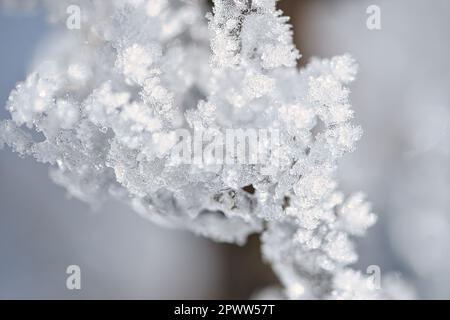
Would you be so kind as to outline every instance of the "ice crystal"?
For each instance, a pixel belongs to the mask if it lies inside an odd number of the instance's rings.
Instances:
[[[51,177],[71,194],[94,205],[109,197],[115,197],[127,202],[144,217],[166,226],[189,229],[195,233],[215,240],[243,244],[250,233],[261,233],[263,257],[271,264],[285,288],[284,296],[290,298],[372,298],[381,294],[364,287],[365,277],[347,266],[357,259],[350,236],[361,236],[376,220],[363,194],[357,193],[347,198],[338,190],[335,175],[338,158],[354,149],[354,145],[361,135],[361,129],[351,123],[353,114],[349,102],[349,83],[355,79],[357,66],[349,55],[323,60],[313,60],[303,71],[296,68],[300,55],[293,44],[291,27],[274,0],[215,0],[213,12],[206,15],[201,1],[151,0],[133,0],[97,1],[77,0],[83,14],[81,31],[66,31],[54,48],[49,48],[45,62],[11,93],[7,106],[12,118],[0,123],[0,145],[7,144],[22,155],[32,155],[39,161],[51,164]],[[230,129],[277,129],[281,143],[261,146],[260,150],[269,160],[278,154],[279,162],[266,164],[221,163],[211,166],[201,161],[174,165],[170,153],[179,141],[177,130],[184,129],[193,135],[209,130],[216,136]],[[44,1],[52,21],[64,23],[68,1]],[[40,132],[41,139],[30,132]]]

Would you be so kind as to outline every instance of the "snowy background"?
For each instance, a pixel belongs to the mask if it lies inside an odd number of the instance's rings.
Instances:
[[[305,45],[316,54],[327,56],[343,52],[351,52],[360,64],[360,72],[352,92],[352,98],[357,120],[362,126],[365,132],[356,152],[346,157],[341,166],[341,183],[348,188],[360,188],[369,194],[380,219],[378,223],[362,241],[360,248],[360,266],[378,264],[384,272],[391,270],[399,271],[414,284],[421,298],[450,298],[450,188],[450,65],[448,61],[450,54],[450,1],[440,0],[431,2],[419,0],[396,0],[392,1],[320,1],[312,4],[306,21],[315,37],[307,38]],[[361,25],[366,16],[365,9],[371,4],[378,4],[381,10],[382,30],[371,31]]]
[[[420,298],[450,298],[450,159],[449,155],[450,127],[450,44],[448,36],[450,29],[450,4],[447,0],[425,1],[390,0],[384,1],[287,1],[288,15],[293,16],[297,42],[307,58],[312,54],[327,57],[348,52],[360,63],[360,73],[352,89],[352,99],[357,121],[366,132],[354,153],[346,157],[340,168],[341,184],[345,190],[365,190],[380,220],[359,243],[360,260],[356,266],[363,271],[370,265],[380,265],[382,273],[397,272],[414,286]],[[21,159],[8,150],[0,151],[0,298],[224,298],[240,296],[226,289],[235,278],[230,277],[230,264],[226,259],[239,259],[237,253],[185,232],[162,229],[145,221],[121,203],[110,203],[98,212],[92,212],[88,206],[74,199],[67,199],[65,190],[50,182],[47,167],[29,159]],[[48,27],[40,14],[27,15],[0,12],[0,102],[4,102],[17,82],[24,79],[33,61],[34,53],[48,34]],[[72,264],[80,265],[82,272],[82,291],[68,291],[65,286],[65,268]],[[371,31],[366,28],[366,8],[371,4],[380,5],[382,30]],[[245,248],[249,254],[258,249],[258,245]],[[7,118],[6,112],[0,107],[0,118]],[[252,282],[249,286],[256,288],[264,285]]]

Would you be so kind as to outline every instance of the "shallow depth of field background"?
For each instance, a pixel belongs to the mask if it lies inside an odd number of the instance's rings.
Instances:
[[[379,265],[383,274],[395,273],[415,286],[419,298],[450,298],[450,135],[450,2],[446,0],[386,0],[368,1],[282,0],[280,6],[293,20],[296,41],[303,57],[300,62],[303,66],[311,56],[327,57],[350,52],[360,64],[360,73],[352,89],[352,99],[357,121],[363,127],[365,134],[356,151],[344,159],[340,168],[340,183],[345,192],[364,190],[372,202],[380,220],[358,244],[360,259],[356,267],[364,272],[369,265]],[[0,298],[60,298],[64,299],[93,298],[146,298],[150,299],[245,298],[267,285],[276,284],[276,280],[270,270],[261,260],[257,238],[253,236],[244,248],[212,243],[182,231],[162,229],[141,218],[124,205],[113,202],[96,212],[77,200],[67,198],[65,191],[51,182],[47,175],[47,167],[30,159],[21,159],[8,149],[0,151]],[[41,13],[10,13],[0,10],[0,118],[8,118],[4,103],[17,82],[23,80],[50,31]],[[70,291],[65,288],[66,268],[72,264],[81,266],[82,291]],[[372,4],[380,6],[382,30],[371,31],[366,28],[366,8]]]

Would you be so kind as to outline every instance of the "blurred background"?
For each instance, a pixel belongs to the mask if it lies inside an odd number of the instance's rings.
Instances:
[[[364,272],[369,265],[379,265],[383,274],[394,273],[415,287],[419,298],[430,299],[450,298],[450,74],[450,2],[446,0],[359,0],[282,0],[279,6],[292,18],[296,42],[303,56],[299,65],[305,65],[312,56],[327,57],[350,52],[360,64],[360,73],[352,89],[352,99],[357,121],[363,128],[365,133],[356,151],[342,161],[339,174],[342,188],[347,192],[361,190],[367,193],[380,220],[358,243],[359,262],[354,266]],[[144,220],[121,203],[110,203],[96,213],[78,200],[67,198],[65,191],[50,181],[47,168],[31,159],[21,159],[6,149],[0,152],[0,298],[63,299],[95,298],[180,299],[249,298],[255,291],[278,282],[268,267],[261,261],[257,237],[251,237],[247,245],[243,247],[216,244],[182,231],[162,229]],[[36,51],[50,31],[41,13],[11,13],[0,9],[0,118],[8,118],[4,103],[17,82],[25,78]],[[66,267],[73,264],[81,266],[82,290],[66,290]],[[377,5],[381,11],[381,30],[368,30],[366,23],[370,15],[366,11],[370,5]]]

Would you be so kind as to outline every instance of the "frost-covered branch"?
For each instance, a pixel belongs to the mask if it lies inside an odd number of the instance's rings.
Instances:
[[[357,193],[347,198],[338,190],[335,175],[338,158],[354,149],[354,145],[361,135],[361,129],[351,123],[353,115],[349,102],[349,85],[355,78],[357,66],[349,55],[313,61],[300,72],[296,66],[300,55],[293,44],[291,27],[273,0],[216,0],[213,11],[204,20],[204,8],[200,1],[150,0],[80,1],[75,1],[84,12],[81,31],[66,31],[47,53],[47,60],[11,93],[7,106],[12,118],[0,123],[0,146],[5,143],[21,154],[34,156],[38,161],[52,164],[51,177],[71,194],[94,205],[109,197],[115,197],[129,203],[144,217],[167,226],[187,229],[214,240],[243,244],[250,233],[261,233],[263,256],[273,267],[285,288],[287,298],[383,298],[382,292],[368,287],[366,277],[347,267],[357,259],[351,236],[360,236],[377,220],[363,194]],[[262,129],[279,134],[280,143],[259,145],[258,151],[269,160],[263,163],[191,162],[173,163],[173,151],[180,143],[179,130],[193,136],[211,133],[209,139],[215,139],[230,130]],[[51,21],[64,21],[68,1],[42,1],[49,9]],[[32,131],[41,133],[42,139],[36,138]]]

